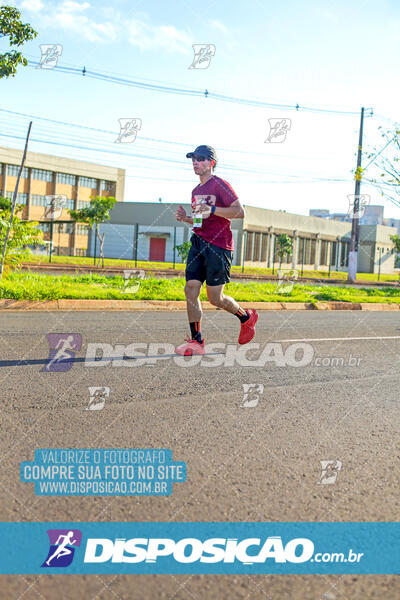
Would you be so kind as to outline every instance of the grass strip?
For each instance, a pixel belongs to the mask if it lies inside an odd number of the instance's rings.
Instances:
[[[153,300],[185,300],[184,289],[184,278],[158,279],[150,277],[140,281],[140,286],[136,293],[127,293],[123,291],[124,279],[120,276],[108,276],[90,273],[77,275],[49,275],[37,273],[16,272],[5,275],[0,283],[0,298],[24,300],[88,299]],[[328,301],[394,303],[400,303],[400,287],[373,289],[295,284],[290,294],[277,293],[277,283],[245,282],[231,282],[225,286],[225,293],[232,296],[239,302],[283,302],[313,302]],[[205,285],[201,292],[200,300],[207,300]]]

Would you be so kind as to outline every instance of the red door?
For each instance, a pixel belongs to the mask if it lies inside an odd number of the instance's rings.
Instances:
[[[165,261],[166,238],[150,238],[150,253],[149,260],[152,261],[161,262]]]

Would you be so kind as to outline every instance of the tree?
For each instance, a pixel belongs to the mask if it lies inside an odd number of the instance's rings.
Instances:
[[[0,9],[0,39],[4,37],[8,37],[10,46],[21,46],[25,42],[35,38],[38,34],[29,24],[21,22],[21,16],[20,11],[16,8],[3,5]],[[7,78],[15,75],[19,64],[26,66],[28,63],[27,59],[19,51],[14,50],[0,54],[0,78]]]
[[[114,206],[117,200],[111,196],[109,197],[97,196],[91,198],[89,206],[81,209],[76,210],[72,209],[68,210],[69,214],[76,222],[88,224],[91,228],[94,228],[95,242],[94,265],[96,261],[96,240],[99,239],[99,254],[98,267],[101,260],[102,264],[102,268],[104,268],[104,257],[103,250],[104,246],[105,232],[100,236],[98,229],[99,224],[110,219],[110,211]]]
[[[277,252],[280,260],[279,263],[279,267],[280,267],[283,259],[286,255],[291,256],[293,252],[292,241],[290,237],[286,234],[280,234],[277,239]]]
[[[397,268],[399,264],[400,260],[399,261],[400,247],[400,236],[398,235],[393,235],[389,237],[393,242],[395,246],[396,255],[395,258],[395,268]]]
[[[400,254],[400,237],[397,235],[394,235],[390,236],[391,241],[393,241],[395,246],[396,252],[399,252]]]
[[[22,221],[18,215],[23,209],[23,205],[17,205],[12,223],[10,235],[7,245],[5,259],[5,264],[12,267],[19,267],[22,261],[27,260],[32,254],[30,246],[43,245],[43,232],[37,229],[38,222],[26,221]],[[0,197],[0,248],[3,249],[6,234],[11,215],[12,202],[9,198]]]
[[[396,129],[392,130],[385,130],[380,125],[379,129],[382,137],[386,142],[382,148],[375,148],[366,155],[374,169],[373,175],[367,179],[364,175],[364,180],[375,185],[382,195],[398,206],[400,205],[400,130]]]
[[[174,246],[179,256],[182,260],[182,262],[186,262],[191,245],[191,241],[186,241],[182,243],[182,244]]]

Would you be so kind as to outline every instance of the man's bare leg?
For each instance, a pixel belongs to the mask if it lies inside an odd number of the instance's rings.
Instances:
[[[201,303],[199,299],[200,294],[202,285],[202,282],[195,280],[187,280],[185,287],[185,293],[187,305],[187,311],[189,323],[194,322],[201,322],[202,316],[202,310]]]
[[[175,352],[182,355],[203,354],[205,353],[205,344],[202,338],[201,333],[202,306],[199,299],[202,283],[198,280],[187,280],[185,287],[185,293],[187,304],[187,311],[191,335],[184,344],[175,348]]]
[[[207,286],[207,295],[210,303],[233,314],[237,314],[241,310],[239,304],[231,297],[223,294],[224,287],[224,283],[223,285],[213,286]]]
[[[207,286],[207,293],[209,301],[215,306],[221,308],[234,315],[238,318],[241,324],[240,327],[241,327],[238,341],[239,344],[245,344],[252,340],[255,334],[255,326],[258,319],[258,315],[256,310],[252,309],[245,310],[232,298],[223,294],[224,285],[217,286]]]

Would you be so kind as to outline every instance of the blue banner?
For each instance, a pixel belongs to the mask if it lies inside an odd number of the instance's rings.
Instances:
[[[1,548],[0,574],[130,574],[268,574],[400,574],[400,523],[224,523],[218,522],[188,523],[108,523],[98,522],[8,523],[4,522],[0,524]]]

